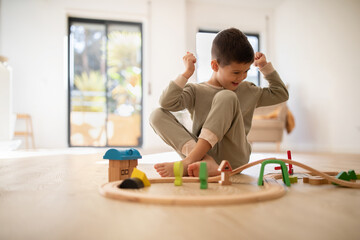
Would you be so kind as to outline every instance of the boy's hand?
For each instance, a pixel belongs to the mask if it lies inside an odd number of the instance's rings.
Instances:
[[[267,63],[266,58],[264,54],[260,52],[256,52],[255,54],[255,58],[253,59],[255,59],[254,63],[255,67],[259,67],[260,68],[264,67]]]
[[[182,75],[187,79],[189,79],[192,75],[194,73],[195,69],[196,58],[195,57],[192,53],[188,52],[187,53],[183,58],[183,61],[186,69],[184,73]]]

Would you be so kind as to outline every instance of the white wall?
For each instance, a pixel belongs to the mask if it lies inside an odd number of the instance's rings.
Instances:
[[[296,127],[292,135],[285,135],[283,148],[301,151],[360,152],[360,113],[356,105],[360,100],[355,91],[359,88],[358,73],[355,69],[358,63],[360,35],[359,30],[360,16],[359,1],[341,0],[305,0],[301,1],[289,0],[258,0],[254,1],[236,0],[136,0],[132,1],[120,0],[78,0],[74,1],[38,0],[1,0],[0,24],[0,54],[8,57],[13,70],[14,90],[14,111],[30,113],[33,117],[36,142],[39,147],[67,147],[67,89],[66,50],[67,16],[144,22],[144,148],[154,150],[169,149],[153,132],[148,123],[148,115],[158,104],[159,95],[168,82],[183,71],[182,57],[186,50],[195,51],[195,34],[199,28],[216,30],[231,27],[236,27],[246,32],[260,33],[262,50],[274,64],[285,82],[290,84],[290,96],[289,105],[296,118]]]
[[[2,50],[2,36],[1,38],[2,34],[2,26],[1,22],[3,22],[2,13],[2,0],[0,0],[0,55],[3,51]]]
[[[149,14],[149,24],[150,46],[148,50],[149,58],[149,66],[148,70],[149,74],[149,78],[147,82],[148,86],[148,93],[151,92],[144,101],[144,143],[143,148],[152,151],[159,150],[170,149],[153,131],[148,122],[149,116],[152,111],[159,106],[159,96],[170,80],[173,80],[183,70],[182,65],[182,57],[185,51],[186,53],[185,40],[185,8],[186,4],[185,0],[170,0],[157,0],[151,2]]]
[[[179,60],[185,50],[185,0],[134,0],[130,1],[122,0],[79,0],[75,1],[37,0],[26,1],[14,0],[1,0],[1,37],[0,44],[1,54],[10,58],[9,64],[13,67],[14,97],[14,112],[30,113],[33,119],[36,145],[40,148],[56,148],[67,147],[67,38],[67,16],[116,20],[135,21],[144,23],[144,112],[144,148],[166,148],[165,144],[153,133],[148,124],[149,113],[158,105],[158,96],[164,85],[180,71]]]
[[[293,133],[285,138],[285,144],[295,150],[312,151],[347,152],[360,153],[360,106],[360,95],[358,91],[360,87],[359,75],[360,37],[360,1],[354,0],[306,0],[300,1],[288,0],[277,8],[275,14],[274,52],[276,53],[276,63],[284,80],[290,84],[290,96],[289,105],[296,118],[296,127]]]
[[[8,141],[12,140],[13,135],[12,128],[12,124],[11,122],[13,113],[12,112],[12,88],[11,73],[11,69],[9,68],[4,64],[0,61],[0,144],[2,140],[3,141]]]
[[[273,7],[269,7],[268,5],[264,6],[260,4],[250,4],[245,1],[209,1],[211,2],[204,0],[189,0],[187,6],[187,42],[188,50],[195,52],[196,45],[195,36],[199,29],[216,31],[232,27],[235,27],[246,33],[254,33],[260,35],[260,42],[261,50],[265,52],[270,60],[272,57],[271,49],[268,47],[269,39],[273,30],[272,22],[273,16]]]

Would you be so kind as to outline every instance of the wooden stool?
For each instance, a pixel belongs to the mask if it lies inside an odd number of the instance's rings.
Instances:
[[[14,136],[20,136],[25,137],[26,148],[29,148],[29,139],[27,138],[31,138],[32,142],[32,148],[35,149],[35,145],[33,133],[32,120],[30,115],[28,114],[17,114],[16,120],[25,120],[26,131],[16,131],[14,132]]]

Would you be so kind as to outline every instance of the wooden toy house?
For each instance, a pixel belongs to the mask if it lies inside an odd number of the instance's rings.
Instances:
[[[231,185],[231,181],[229,180],[230,176],[231,171],[232,173],[232,168],[230,164],[227,160],[223,160],[220,165],[218,169],[221,173],[221,180],[218,182],[222,185]]]
[[[125,150],[110,149],[107,151],[103,157],[103,159],[109,159],[109,161],[108,178],[109,182],[127,179],[128,177],[129,179],[134,169],[138,164],[138,159],[142,157],[139,152],[139,151],[133,148]]]

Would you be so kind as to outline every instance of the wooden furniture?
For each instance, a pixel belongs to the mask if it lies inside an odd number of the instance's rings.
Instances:
[[[15,131],[14,134],[15,137],[24,137],[25,139],[26,148],[29,148],[29,140],[31,140],[32,144],[32,148],[35,149],[35,144],[33,131],[32,120],[31,116],[28,114],[17,114],[16,117],[16,121],[24,121],[25,123],[25,131]]]
[[[160,239],[164,238],[217,240],[222,239],[302,239],[358,239],[360,232],[359,228],[360,204],[360,190],[329,185],[314,185],[298,183],[291,186],[283,197],[269,201],[221,206],[167,206],[127,202],[105,198],[99,194],[99,187],[107,181],[108,162],[102,159],[105,151],[90,154],[85,148],[82,155],[77,148],[74,153],[40,155],[5,158],[0,156],[0,239],[50,239],[54,240],[67,239]],[[303,154],[292,152],[292,159],[324,172],[354,169],[356,173],[360,172],[360,155],[342,154]],[[246,191],[253,191],[257,186],[257,179],[259,175],[259,165],[243,170],[243,174],[230,177],[234,185],[221,187],[231,187],[236,184],[250,186]],[[142,151],[143,159],[137,167],[150,178],[159,177],[151,164],[146,164],[146,154]],[[267,154],[252,153],[251,162],[268,157],[286,158],[286,153]],[[172,189],[182,194],[186,185],[178,187],[169,182]],[[266,165],[265,174],[272,172],[281,173],[274,170],[274,166]],[[196,191],[206,195],[212,189],[200,190],[196,185]],[[295,174],[303,170],[294,165]],[[167,188],[159,188],[165,190],[161,194],[168,195]],[[149,190],[162,184],[154,184]]]
[[[286,125],[286,121],[287,107],[286,102],[280,104],[264,107],[256,108],[254,114],[252,122],[252,126],[248,134],[247,138],[249,143],[260,142],[272,142],[276,143],[278,153],[280,150],[280,145],[282,141],[283,135]]]

